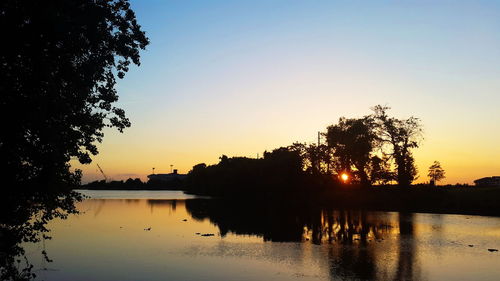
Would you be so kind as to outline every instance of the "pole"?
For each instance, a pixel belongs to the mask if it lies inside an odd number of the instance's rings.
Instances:
[[[322,132],[318,131],[318,137],[317,154],[317,162],[318,160],[317,165],[318,165],[317,170],[319,174],[320,171],[321,160],[320,157],[320,139],[321,133]]]

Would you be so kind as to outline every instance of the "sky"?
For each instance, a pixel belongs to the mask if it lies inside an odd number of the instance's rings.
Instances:
[[[420,176],[417,182],[428,181],[427,168],[436,160],[441,162],[447,177],[441,184],[469,183],[478,178],[500,174],[500,1],[275,1],[271,0],[233,1],[197,1],[131,0],[131,6],[151,43],[141,54],[141,66],[132,68],[116,87],[121,98],[117,105],[125,110],[132,124],[124,133],[106,128],[104,140],[98,147],[100,152],[90,165],[71,164],[84,172],[83,183],[102,178],[95,164],[101,165],[108,178],[116,180],[139,177],[145,180],[155,166],[155,173],[170,173],[171,165],[181,173],[186,173],[197,163],[216,164],[220,155],[256,157],[265,151],[298,142],[316,142],[318,132],[337,122],[340,117],[361,117],[371,113],[370,108],[378,104],[391,106],[391,115],[400,118],[414,116],[421,119],[424,130],[424,139],[414,153]]]

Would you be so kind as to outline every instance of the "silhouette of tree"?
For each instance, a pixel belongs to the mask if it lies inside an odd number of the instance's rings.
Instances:
[[[75,201],[81,200],[81,196],[70,188],[80,183],[81,171],[71,171],[68,162],[73,158],[83,163],[89,163],[92,155],[98,154],[96,143],[102,141],[104,127],[114,127],[121,131],[131,125],[123,110],[112,105],[117,101],[116,77],[123,78],[131,63],[139,65],[139,51],[147,46],[148,40],[138,24],[127,0],[20,1],[6,0],[0,2],[0,28],[3,40],[0,49],[0,117],[2,128],[0,135],[0,170],[3,186],[0,196],[0,249],[5,255],[0,255],[0,271],[2,280],[19,279],[18,276],[30,277],[30,271],[16,270],[13,257],[24,254],[18,244],[22,241],[38,241],[41,233],[46,233],[45,223],[55,217],[63,218],[77,211],[74,206]]]
[[[213,165],[197,164],[189,171],[186,181],[186,188],[189,192],[198,194],[224,196],[247,195],[255,195],[262,192],[271,193],[277,193],[285,191],[293,191],[302,186],[304,179],[303,164],[303,160],[298,150],[287,147],[281,147],[269,152],[265,151],[262,158],[230,157],[224,156],[220,157],[220,163]]]
[[[120,132],[131,125],[123,110],[112,105],[119,99],[115,88],[116,77],[123,78],[131,63],[139,65],[139,50],[146,47],[148,40],[138,24],[127,0],[107,1],[78,0],[49,2],[37,1],[3,1],[0,5],[0,24],[4,41],[0,57],[0,96],[0,118],[4,123],[0,132],[0,168],[9,184],[75,184],[81,174],[69,172],[68,162],[72,156],[82,163],[90,163],[90,156],[98,153],[95,143],[103,139],[103,127],[116,127]],[[16,121],[12,121],[12,112],[16,113]]]
[[[310,174],[314,175],[323,174],[327,174],[330,170],[330,165],[332,161],[332,157],[331,152],[329,147],[325,145],[309,144],[298,143],[294,143],[287,148],[292,151],[296,151],[302,160],[303,166],[303,170]]]
[[[390,163],[386,157],[382,157],[376,156],[371,157],[370,162],[369,168],[370,182],[378,184],[387,184],[395,179],[395,174],[391,171],[390,167]]]
[[[310,159],[310,158],[308,154],[307,145],[303,143],[296,142],[289,146],[288,145],[288,149],[295,152],[299,155],[302,160],[302,168],[304,171],[307,170],[312,167],[314,160],[315,159]]]
[[[362,185],[366,186],[370,184],[369,176],[368,173],[371,154],[374,148],[376,137],[374,133],[371,119],[367,117],[359,119],[348,119],[343,117],[339,119],[339,124],[328,126],[326,136],[328,145],[333,151],[334,156],[338,162],[338,171],[351,171],[351,166],[355,167],[358,176]]]
[[[400,186],[409,186],[414,179],[415,181],[418,171],[414,163],[414,159],[410,149],[418,148],[419,142],[422,138],[422,126],[419,119],[412,116],[407,119],[399,119],[387,116],[387,111],[391,108],[384,106],[378,105],[371,109],[375,112],[372,115],[376,126],[376,130],[378,138],[382,145],[388,144],[390,147],[388,154],[395,162],[397,175],[396,176],[396,180]]]
[[[433,184],[445,178],[445,171],[441,166],[440,162],[438,161],[434,161],[434,163],[429,167],[428,172],[428,176],[431,180],[432,185]]]

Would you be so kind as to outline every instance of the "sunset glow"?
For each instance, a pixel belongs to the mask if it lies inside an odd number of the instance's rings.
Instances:
[[[347,182],[349,178],[348,174],[345,173],[344,172],[341,176],[342,181]]]
[[[369,108],[377,104],[388,104],[396,117],[405,118],[413,115],[421,119],[424,126],[424,140],[414,154],[421,175],[416,182],[427,181],[424,170],[436,160],[442,163],[448,175],[440,184],[470,183],[482,177],[500,173],[500,145],[500,125],[498,121],[500,46],[498,4],[483,5],[475,1],[455,3],[406,2],[395,5],[389,2],[367,1],[363,4],[349,1],[287,2],[284,9],[275,9],[281,5],[275,1],[236,2],[232,4],[208,1],[194,2],[161,1],[152,6],[144,1],[132,1],[132,7],[152,43],[141,56],[141,67],[132,67],[125,79],[118,82],[119,102],[133,125],[122,133],[107,129],[99,154],[91,165],[71,164],[84,170],[84,182],[103,179],[95,164],[99,163],[109,177],[115,180],[139,177],[144,180],[154,166],[158,173],[169,173],[171,164],[182,173],[187,173],[197,163],[216,164],[221,155],[255,157],[259,153],[296,142],[316,142],[317,131],[337,121],[339,117],[360,117],[370,113]]]

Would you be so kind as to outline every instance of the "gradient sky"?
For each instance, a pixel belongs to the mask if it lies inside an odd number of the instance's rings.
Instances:
[[[170,164],[185,174],[196,163],[216,163],[221,155],[254,157],[259,153],[296,142],[314,142],[317,134],[342,116],[359,117],[370,113],[370,107],[379,104],[389,105],[393,116],[404,118],[412,115],[422,119],[426,139],[414,153],[420,172],[420,182],[427,180],[427,169],[435,159],[439,161],[448,174],[443,183],[469,183],[480,177],[500,174],[500,1],[192,1],[153,1],[135,0],[132,6],[151,43],[142,55],[142,66],[133,68],[118,85],[120,97],[119,106],[125,109],[133,125],[122,134],[114,130],[106,130],[100,153],[89,166],[73,165],[84,170],[84,182],[102,178],[95,167],[97,162],[110,178],[117,180],[132,177],[145,178],[154,166],[157,173],[170,172]]]

